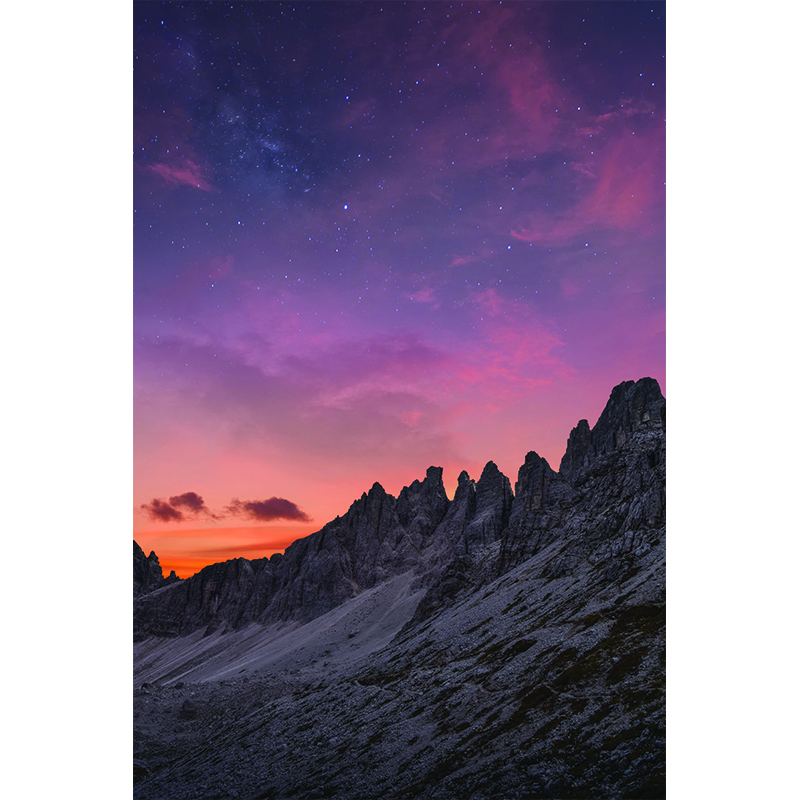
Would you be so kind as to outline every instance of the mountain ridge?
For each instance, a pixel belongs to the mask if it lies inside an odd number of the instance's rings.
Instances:
[[[149,555],[149,572],[136,560],[134,620],[136,637],[184,635],[204,625],[209,633],[221,628],[237,628],[255,621],[262,624],[293,619],[308,621],[382,581],[411,569],[418,571],[420,584],[429,587],[441,579],[449,563],[501,540],[497,574],[524,560],[559,534],[558,513],[576,500],[577,489],[593,465],[624,445],[633,432],[648,422],[663,427],[665,401],[654,378],[617,384],[593,429],[582,419],[571,431],[558,473],[535,451],[528,452],[512,492],[510,480],[489,460],[476,482],[463,470],[453,499],[446,498],[441,467],[430,466],[423,481],[415,480],[394,498],[377,482],[352,503],[347,512],[268,559],[234,559],[210,565],[186,580],[161,579],[156,553]],[[152,592],[174,583],[170,592]]]
[[[666,454],[664,400],[654,380],[620,383],[593,429],[583,419],[573,429],[558,473],[532,449],[519,469],[515,486],[490,461],[477,481],[462,472],[452,501],[443,493],[441,468],[433,467],[394,498],[376,484],[353,503],[347,513],[269,559],[236,559],[207,567],[189,579],[134,598],[134,799],[141,800],[336,798],[519,800],[569,798],[642,800],[665,797]]]

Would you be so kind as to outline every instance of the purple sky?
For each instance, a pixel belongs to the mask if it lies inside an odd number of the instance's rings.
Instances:
[[[510,3],[134,4],[134,532],[143,547],[189,558],[188,532],[206,531],[213,552],[283,548],[287,529],[303,536],[335,517],[377,479],[392,494],[439,464],[450,495],[462,468],[475,478],[491,458],[513,482],[528,450],[536,450],[557,469],[570,429],[584,416],[593,425],[615,383],[650,375],[665,387],[665,7],[663,3]],[[241,510],[270,500],[290,503],[288,515],[258,518]],[[189,493],[201,498],[207,511],[154,505]],[[229,532],[254,529],[246,543]]]

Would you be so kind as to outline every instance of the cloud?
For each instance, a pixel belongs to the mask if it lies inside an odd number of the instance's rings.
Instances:
[[[654,128],[637,137],[631,129],[626,129],[613,140],[594,166],[582,161],[573,165],[573,169],[590,180],[589,189],[577,203],[555,217],[539,211],[529,215],[522,224],[511,230],[511,236],[523,241],[561,244],[578,235],[587,236],[599,228],[649,235],[655,217],[663,216],[664,154],[663,128]]]
[[[149,165],[149,169],[157,174],[169,184],[178,185],[188,185],[206,191],[211,191],[212,188],[205,179],[202,174],[199,166],[192,161],[187,159],[179,164],[175,165],[160,163]]]
[[[620,102],[619,108],[596,117],[596,123],[602,123],[625,117],[629,117],[641,114],[644,115],[651,115],[655,110],[655,105],[649,101],[643,100],[636,100],[623,98]]]
[[[203,498],[195,492],[188,492],[181,495],[169,497],[169,502],[172,507],[179,507],[183,506],[193,513],[199,513],[204,512],[209,514],[211,513],[205,504]]]
[[[481,335],[482,343],[473,345],[464,357],[464,368],[458,377],[466,383],[480,386],[485,396],[492,399],[510,401],[524,396],[536,387],[550,383],[554,378],[569,379],[574,371],[557,353],[564,343],[547,320],[540,318],[528,306],[505,297],[492,287],[473,295],[475,323]]]
[[[218,515],[214,514],[205,504],[203,497],[194,492],[187,492],[180,495],[171,496],[168,501],[156,498],[149,503],[140,505],[152,520],[164,522],[180,522],[188,519],[195,520],[201,517],[207,517],[213,519],[221,519]]]
[[[150,503],[141,505],[141,508],[147,512],[151,519],[163,522],[179,522],[185,519],[184,514],[169,503],[155,498]]]
[[[431,287],[427,287],[410,293],[405,293],[404,296],[415,302],[430,304],[434,309],[438,309],[441,305],[436,295],[435,290]]]
[[[280,519],[294,521],[309,522],[313,520],[294,503],[283,498],[273,497],[266,500],[256,501],[241,501],[234,498],[226,509],[229,514],[247,519],[262,521],[270,521]]]

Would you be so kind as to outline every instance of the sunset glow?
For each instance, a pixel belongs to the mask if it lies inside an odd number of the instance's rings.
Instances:
[[[393,494],[439,465],[451,499],[462,469],[477,479],[489,459],[514,482],[527,452],[534,449],[557,470],[571,428],[585,416],[593,426],[615,384],[651,375],[665,392],[665,3],[353,3],[134,4],[134,365],[135,379],[133,535],[146,552],[156,550],[163,569],[187,577],[209,562],[271,555],[341,514],[376,481]]]

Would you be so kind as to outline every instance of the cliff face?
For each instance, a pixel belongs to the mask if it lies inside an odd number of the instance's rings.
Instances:
[[[462,471],[453,501],[447,499],[439,466],[429,468],[423,481],[415,481],[394,498],[377,483],[342,515],[315,533],[290,545],[283,556],[256,560],[236,559],[209,567],[164,591],[152,593],[166,584],[154,552],[147,560],[136,544],[134,550],[135,637],[184,635],[198,629],[235,629],[254,622],[265,624],[285,620],[309,621],[389,578],[413,569],[419,575],[418,585],[430,588],[432,600],[454,590],[454,580],[465,586],[497,577],[558,540],[574,542],[556,569],[567,570],[580,558],[606,559],[611,551],[609,540],[622,532],[624,544],[614,544],[615,554],[636,552],[664,522],[665,444],[664,434],[665,402],[656,381],[646,378],[617,385],[593,429],[582,419],[572,431],[558,472],[534,452],[528,452],[512,493],[509,479],[490,460],[476,483]]]

